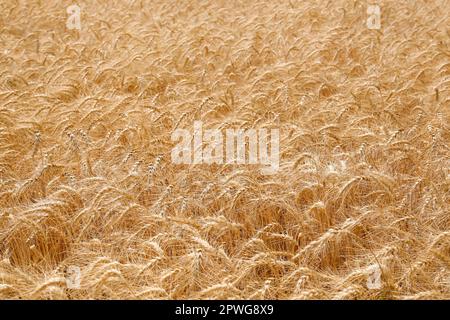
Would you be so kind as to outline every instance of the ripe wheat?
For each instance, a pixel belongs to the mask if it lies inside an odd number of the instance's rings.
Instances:
[[[81,8],[81,30],[66,28],[68,1],[0,1],[0,222],[0,299],[117,299],[248,299],[450,299],[450,30],[449,0],[415,1],[377,1],[381,9],[381,30],[367,29],[367,1],[271,0],[216,0],[204,1],[140,0],[77,1]],[[280,129],[280,168],[275,175],[262,175],[256,166],[216,164],[185,165],[171,163],[172,133],[179,128],[190,128],[196,120],[213,129]],[[80,288],[68,288],[65,281],[69,266],[80,267]],[[375,267],[381,271],[381,286],[369,289],[367,281]]]

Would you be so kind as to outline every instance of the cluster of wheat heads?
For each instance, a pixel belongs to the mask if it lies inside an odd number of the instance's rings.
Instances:
[[[68,1],[5,1],[0,2],[0,243],[0,299],[56,299],[217,299],[403,299],[450,298],[450,162],[449,158],[450,82],[450,1],[378,1],[382,15],[381,30],[367,29],[367,1],[280,0],[260,1],[215,0],[77,1],[81,8],[81,31],[66,29]],[[177,128],[191,128],[195,119],[212,128],[280,128],[280,171],[273,175],[261,175],[256,165],[174,165],[171,160],[171,133]],[[71,265],[81,268],[80,288],[68,288],[65,274]],[[367,280],[375,266],[381,269],[381,287],[368,289]]]

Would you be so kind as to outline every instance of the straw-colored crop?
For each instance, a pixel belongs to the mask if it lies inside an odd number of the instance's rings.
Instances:
[[[450,2],[446,0],[418,1],[292,0],[153,0],[77,1],[81,9],[81,30],[66,28],[68,1],[2,0],[0,6],[0,299],[362,299],[450,299]],[[172,134],[177,127],[191,130],[195,120],[210,128],[278,128],[280,132],[280,169],[275,175],[261,175],[258,165],[178,165],[171,162]],[[366,26],[368,4],[378,4],[381,10],[381,30],[371,30]],[[80,288],[67,287],[68,268],[80,267]],[[380,287],[368,287],[368,281],[376,268],[381,271]]]

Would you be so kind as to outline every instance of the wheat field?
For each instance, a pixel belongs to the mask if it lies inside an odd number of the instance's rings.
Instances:
[[[0,299],[450,299],[450,0],[409,1],[301,0],[217,0],[79,1],[81,29],[68,29],[66,8],[75,2],[50,0],[2,0],[0,10]],[[195,120],[215,128],[280,128],[280,170],[274,175],[262,175],[255,165],[175,165],[171,160],[171,133],[177,128],[191,129]],[[378,4],[381,10],[381,29],[373,30],[366,26],[368,4]],[[81,280],[77,288],[67,287],[67,269],[78,266]],[[374,289],[367,284],[375,269],[380,270],[380,285]]]

